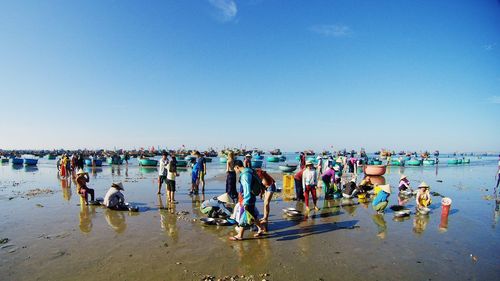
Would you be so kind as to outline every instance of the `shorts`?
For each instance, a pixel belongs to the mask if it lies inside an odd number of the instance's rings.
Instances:
[[[158,180],[160,185],[164,183],[165,181],[166,183],[167,178],[166,180],[166,176],[160,175],[159,174]]]
[[[199,176],[199,172],[197,171],[193,171],[192,174],[192,184],[196,184],[198,181]]]
[[[267,188],[266,192],[270,192],[273,193],[277,191],[277,188],[275,183],[272,184],[272,185]]]
[[[175,180],[171,180],[167,179],[166,182],[167,187],[167,191],[175,192],[176,190],[176,185]]]

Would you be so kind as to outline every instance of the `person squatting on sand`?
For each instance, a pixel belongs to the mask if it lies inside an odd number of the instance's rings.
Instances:
[[[388,199],[391,193],[390,185],[386,184],[387,185],[381,185],[379,186],[381,189],[373,200],[372,205],[374,210],[379,214],[383,214],[388,204]]]
[[[123,184],[120,182],[116,183],[113,183],[107,192],[104,198],[103,205],[104,205],[108,208],[118,210],[128,209],[128,208],[125,204],[125,199],[123,193],[120,191],[124,191]]]

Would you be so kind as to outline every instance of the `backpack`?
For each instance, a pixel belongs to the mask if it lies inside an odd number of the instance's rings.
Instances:
[[[250,188],[250,192],[255,196],[258,196],[266,190],[266,188],[262,183],[262,182],[253,169],[251,173],[252,179]]]

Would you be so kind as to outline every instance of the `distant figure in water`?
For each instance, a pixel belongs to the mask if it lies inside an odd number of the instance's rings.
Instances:
[[[88,205],[88,196],[90,193],[91,199],[91,201],[94,201],[94,189],[89,188],[88,189],[87,184],[89,181],[89,175],[81,169],[77,172],[76,184],[77,182],[77,190],[78,192],[82,197],[85,201],[85,204]]]
[[[105,195],[103,204],[107,207],[111,209],[118,209],[116,210],[128,209],[125,204],[125,200],[124,196],[122,192],[120,192],[124,190],[123,185],[120,181],[119,183],[113,183],[110,188]]]
[[[251,160],[252,158],[251,154],[246,154],[245,157],[244,161],[243,164],[244,162],[244,167],[247,168],[252,168]]]
[[[388,204],[388,197],[390,196],[391,192],[390,185],[386,184],[387,185],[380,185],[381,190],[377,193],[377,195],[373,200],[372,205],[375,211],[379,214],[383,214]]]

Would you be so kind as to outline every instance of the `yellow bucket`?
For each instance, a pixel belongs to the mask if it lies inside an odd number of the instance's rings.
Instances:
[[[294,186],[294,176],[292,175],[283,175],[283,190],[293,190]]]
[[[358,199],[365,199],[366,198],[366,194],[364,193],[360,193],[357,195]]]
[[[378,185],[377,184],[374,188],[374,195],[377,195],[381,189],[382,188]]]

